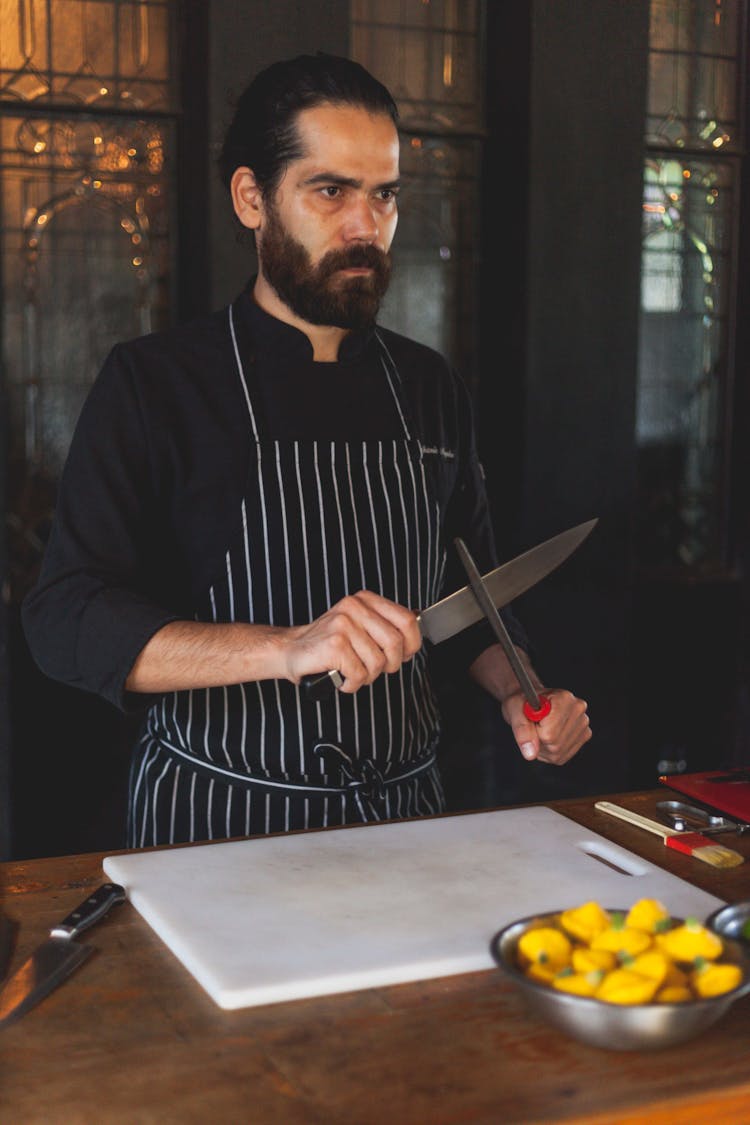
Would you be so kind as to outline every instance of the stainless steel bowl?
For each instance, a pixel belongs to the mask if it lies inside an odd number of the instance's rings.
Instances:
[[[706,920],[706,926],[725,939],[729,938],[741,942],[750,951],[750,901],[736,904],[724,906],[711,914]]]
[[[717,997],[671,1004],[658,1003],[624,1006],[564,993],[530,979],[517,967],[516,948],[520,936],[531,925],[553,924],[561,911],[527,917],[507,925],[494,936],[490,944],[491,953],[498,964],[510,977],[523,994],[531,1011],[566,1034],[590,1045],[615,1050],[649,1050],[665,1048],[684,1042],[696,1036],[716,1022],[736,1000],[750,991],[750,951],[739,942],[722,934],[726,952],[722,959],[740,964],[743,971],[743,982],[738,988]],[[626,909],[612,908],[611,912],[627,913]]]

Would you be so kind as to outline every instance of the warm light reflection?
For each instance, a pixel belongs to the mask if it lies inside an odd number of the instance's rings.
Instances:
[[[170,107],[169,52],[166,40],[169,33],[168,3],[163,0],[104,0],[4,0],[0,7],[2,46],[0,53],[0,99],[27,102],[58,98],[83,105],[127,99],[138,107],[166,110]]]
[[[173,99],[180,87],[172,81],[172,4],[167,0],[0,0],[0,103],[4,125],[0,169],[0,271],[3,281],[0,336],[3,340],[3,383],[8,387],[7,454],[44,484],[39,496],[30,476],[22,497],[8,493],[7,510],[28,531],[20,547],[14,539],[8,546],[14,601],[26,591],[16,589],[18,577],[36,569],[38,558],[29,558],[29,544],[46,540],[49,524],[48,488],[61,470],[87,381],[93,379],[112,343],[164,326],[170,303],[172,213],[164,206],[172,176],[167,145],[178,106]],[[90,331],[90,309],[100,309],[95,331]]]

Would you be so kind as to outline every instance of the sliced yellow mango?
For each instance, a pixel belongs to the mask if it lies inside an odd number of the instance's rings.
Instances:
[[[720,964],[715,963],[703,965],[695,970],[689,978],[696,994],[702,998],[720,995],[739,986],[742,980],[742,972],[738,965],[725,963]]]
[[[664,905],[656,899],[643,898],[637,901],[630,909],[625,918],[625,924],[630,928],[642,930],[647,933],[652,934],[662,929],[669,920],[670,916]]]
[[[552,981],[552,987],[557,990],[576,995],[590,997],[594,995],[601,983],[604,974],[600,971],[591,972],[564,972],[556,974]]]
[[[657,990],[657,983],[652,979],[644,976],[629,969],[617,969],[605,975],[601,983],[595,993],[595,997],[610,1003],[625,1005],[634,1005],[647,1003],[652,1000]]]
[[[549,927],[541,926],[527,930],[519,939],[517,948],[521,956],[528,963],[536,962],[548,965],[557,969],[565,968],[570,962],[572,946],[568,938],[559,930]]]
[[[663,952],[652,948],[638,955],[628,962],[627,967],[633,971],[656,981],[657,986],[664,985],[672,963]]]
[[[560,917],[561,924],[568,933],[578,940],[587,944],[598,934],[610,926],[611,920],[609,913],[597,903],[592,901],[578,907],[563,911]]]
[[[723,941],[694,918],[676,926],[662,903],[656,899],[640,899],[626,912],[609,912],[593,900],[550,917],[549,923],[541,918],[520,936],[517,946],[517,963],[528,978],[559,991],[621,1005],[657,1003],[683,1003],[728,992],[740,986],[744,976],[739,966],[718,960],[724,951]]]
[[[693,995],[689,987],[669,986],[660,989],[656,994],[654,998],[656,1002],[663,1003],[682,1003],[693,999]]]
[[[532,962],[524,970],[526,976],[531,979],[546,985],[551,985],[558,970],[545,964],[538,962]]]
[[[723,948],[720,938],[694,919],[688,919],[681,925],[662,934],[657,934],[655,938],[659,948],[674,960],[689,963],[700,957],[709,960],[715,960],[720,956]]]
[[[594,949],[583,947],[575,947],[572,952],[572,968],[578,972],[609,971],[617,967],[617,959],[615,953],[607,950]]]
[[[633,929],[627,926],[622,915],[613,916],[612,925],[595,936],[591,942],[591,948],[608,950],[618,955],[625,954],[636,956],[651,946],[652,942],[652,937],[641,930]]]
[[[663,983],[663,987],[668,988],[688,988],[689,983],[687,974],[673,962],[670,961],[668,971]]]

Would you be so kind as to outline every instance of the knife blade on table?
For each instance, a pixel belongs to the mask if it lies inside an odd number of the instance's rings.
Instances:
[[[0,912],[0,981],[4,980],[9,970],[15,947],[18,928],[17,921]]]
[[[569,529],[547,540],[482,576],[481,581],[495,608],[499,609],[532,587],[564,561],[592,531],[598,520],[594,518]],[[471,586],[467,585],[421,611],[417,618],[423,637],[435,644],[444,641],[486,617]],[[302,678],[301,687],[308,701],[318,701],[329,695],[333,689],[341,686],[343,679],[338,671],[331,670]]]
[[[126,893],[122,886],[106,882],[50,931],[50,937],[37,948],[0,990],[0,1026],[13,1022],[27,1012],[73,972],[93,952],[93,947],[78,942],[73,939],[104,917],[115,904],[125,901]]]

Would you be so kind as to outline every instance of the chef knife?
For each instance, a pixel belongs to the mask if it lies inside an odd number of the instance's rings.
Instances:
[[[0,989],[0,1026],[13,1022],[28,1011],[74,971],[93,951],[93,947],[72,940],[102,918],[115,904],[125,901],[126,893],[122,886],[106,882],[50,931],[49,937]]]
[[[592,531],[598,520],[595,518],[571,528],[547,540],[482,576],[481,581],[494,606],[499,609],[533,586],[565,560]],[[417,617],[422,635],[434,644],[440,643],[480,620],[486,616],[469,584],[421,611]],[[338,671],[332,670],[303,678],[301,685],[307,700],[317,701],[326,697],[333,689],[341,686],[343,679]]]

